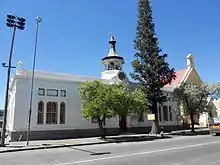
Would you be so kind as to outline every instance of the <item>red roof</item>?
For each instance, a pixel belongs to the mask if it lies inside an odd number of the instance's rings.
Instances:
[[[171,86],[176,86],[180,85],[181,81],[187,70],[188,69],[181,69],[183,70],[178,70],[180,71],[175,72],[176,78],[173,80],[172,81],[170,84],[165,85],[166,87]]]

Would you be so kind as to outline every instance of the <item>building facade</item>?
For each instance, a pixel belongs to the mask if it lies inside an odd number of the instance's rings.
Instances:
[[[31,121],[31,126],[30,139],[55,139],[75,137],[83,137],[96,136],[100,135],[100,131],[98,128],[98,124],[83,118],[80,108],[81,106],[81,101],[78,88],[83,82],[98,80],[107,83],[120,83],[122,80],[131,83],[123,69],[124,60],[123,57],[118,55],[116,51],[116,42],[112,36],[109,42],[110,47],[109,54],[102,59],[104,70],[101,75],[101,78],[97,78],[84,76],[79,76],[67,74],[53,73],[35,71],[34,82],[33,99]],[[28,124],[28,114],[29,110],[30,94],[32,71],[23,69],[20,62],[19,66],[13,78],[11,79],[9,97],[9,104],[7,122],[8,140],[15,141],[22,137],[25,141]],[[158,116],[161,126],[172,129],[176,129],[180,125],[180,121],[176,114],[178,109],[172,95],[173,87],[171,86],[164,86],[163,91],[169,95],[167,101],[162,105],[158,105]],[[142,119],[138,119],[134,116],[129,116],[127,119],[127,125],[130,130],[136,132],[149,132],[152,123],[147,118],[147,114],[145,114]],[[120,134],[118,117],[106,120],[107,134]]]
[[[172,84],[167,84],[166,87],[170,87],[168,86],[175,88],[180,86],[181,84],[186,83],[192,82],[199,85],[200,84],[203,82],[198,73],[195,66],[194,62],[194,58],[192,54],[188,54],[186,58],[187,67],[178,71],[176,71],[176,79],[175,79],[170,83]],[[195,115],[194,118],[195,124],[199,125],[203,125],[207,123],[206,115],[202,114],[198,115]],[[181,122],[184,124],[191,124],[191,122],[190,117],[185,115],[183,110],[180,106],[181,116]]]

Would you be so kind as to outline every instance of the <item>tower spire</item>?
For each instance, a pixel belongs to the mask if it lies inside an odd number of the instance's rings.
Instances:
[[[113,35],[111,35],[109,42],[110,48],[108,56],[117,56],[116,47],[116,43],[115,39]]]
[[[117,54],[116,49],[116,41],[113,35],[111,34],[110,40],[108,42],[110,47],[108,55],[106,57],[102,58],[103,67],[104,71],[102,73],[102,79],[109,79],[107,80],[118,78],[118,73],[121,72],[119,73],[123,72],[122,69],[124,62],[124,61],[123,57]],[[123,77],[122,75],[121,77]]]

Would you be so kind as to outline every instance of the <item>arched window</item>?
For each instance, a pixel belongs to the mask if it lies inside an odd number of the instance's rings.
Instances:
[[[57,124],[57,103],[55,102],[48,102],[47,105],[46,121],[46,124]]]
[[[44,124],[44,102],[42,101],[41,100],[38,104],[38,109],[37,120],[37,124]]]
[[[60,124],[65,124],[65,116],[66,106],[64,102],[63,101],[60,105]]]

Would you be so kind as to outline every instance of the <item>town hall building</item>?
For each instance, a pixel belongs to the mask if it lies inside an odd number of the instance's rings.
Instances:
[[[133,84],[128,78],[127,74],[123,70],[123,66],[125,62],[124,58],[116,53],[116,41],[112,35],[109,42],[110,48],[108,55],[101,60],[105,70],[101,74],[100,78],[81,76],[59,73],[51,73],[39,71],[35,71],[34,80],[33,101],[31,121],[30,126],[31,126],[30,139],[55,139],[77,137],[87,137],[100,135],[98,124],[92,121],[84,119],[81,113],[81,101],[78,88],[83,82],[97,80],[111,84],[112,83],[119,83],[123,81]],[[28,119],[32,70],[27,70],[22,68],[22,64],[20,61],[16,73],[11,80],[10,84],[9,99],[9,104],[7,120],[7,132],[9,140],[15,141],[22,137],[25,141],[28,124]],[[179,85],[184,81],[188,80],[194,67],[192,56],[190,55],[187,59],[187,67],[184,71],[176,72],[177,77],[173,82],[162,89],[167,95],[167,101],[162,105],[158,105],[158,118],[161,126],[173,129],[180,125],[181,122],[176,113],[178,109],[172,95],[173,89]],[[147,118],[147,113],[141,121],[134,116],[129,116],[127,119],[127,125],[130,130],[136,132],[149,132],[152,123]],[[119,127],[118,117],[106,120],[107,134],[117,134],[120,132]],[[198,74],[194,73],[193,77],[196,81],[200,81]]]

